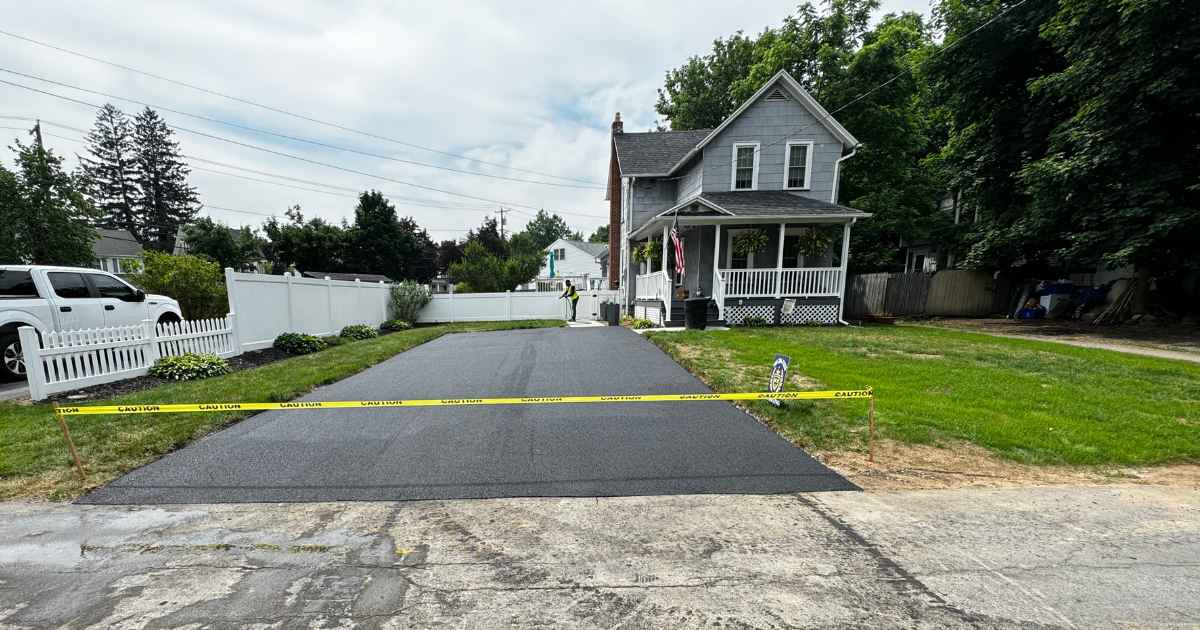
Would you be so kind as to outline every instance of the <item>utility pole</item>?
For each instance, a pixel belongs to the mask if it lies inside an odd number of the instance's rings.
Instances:
[[[35,126],[32,130],[35,136],[36,143],[39,161],[41,167],[42,191],[42,203],[43,217],[48,209],[50,194],[49,172],[48,168],[40,125],[40,119],[35,119]]]
[[[505,238],[505,233],[506,219],[505,214],[513,211],[511,209],[507,209],[501,206],[497,212],[500,216],[499,225],[500,230],[500,234],[503,241]]]

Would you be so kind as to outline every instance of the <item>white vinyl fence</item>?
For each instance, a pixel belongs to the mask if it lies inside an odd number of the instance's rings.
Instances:
[[[505,292],[498,293],[436,294],[419,315],[418,322],[426,323],[485,321],[507,321],[537,319],[565,319],[569,317],[569,307],[567,300],[559,298],[560,293],[548,292]],[[606,300],[616,301],[616,291],[581,291],[577,311],[577,320],[599,319],[599,302]]]
[[[227,268],[225,274],[230,312],[245,314],[239,322],[239,336],[244,350],[248,351],[271,347],[276,336],[285,332],[298,332],[321,336],[336,334],[346,325],[365,324],[377,327],[389,318],[390,284],[305,278],[295,276],[240,273]]]
[[[53,394],[145,375],[159,357],[178,356],[188,353],[212,353],[226,358],[242,353],[238,338],[236,317],[231,313],[225,318],[185,321],[155,325],[147,319],[139,325],[47,332],[39,336],[33,327],[21,327],[19,333],[32,400],[42,400]]]

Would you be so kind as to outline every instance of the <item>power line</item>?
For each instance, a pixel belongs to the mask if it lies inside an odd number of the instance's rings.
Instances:
[[[572,181],[597,186],[596,182],[582,179],[568,177],[486,161],[464,155],[456,154],[427,147],[304,115],[174,79],[94,56],[0,29],[0,34],[65,53],[180,86],[295,118],[399,145],[491,166],[568,181]]]
[[[568,188],[604,190],[604,186],[559,183],[509,177],[459,169],[423,162],[404,159],[337,145],[227,121],[199,114],[192,113],[113,94],[84,88],[74,85],[0,67],[0,71],[19,76],[86,93],[129,102],[143,106],[247,131],[334,150],[357,154],[378,159],[442,170],[455,173],[485,177],[500,180]]]
[[[341,190],[346,192],[337,192],[288,184],[190,165],[191,169],[205,172],[299,190],[324,194],[358,200],[360,189],[334,185],[257,170],[195,156],[183,154],[182,157],[192,160],[273,177]],[[431,203],[434,201],[389,194],[383,191],[385,197],[396,202],[403,207],[417,207],[466,212],[490,212],[490,206],[457,206]],[[83,139],[44,133],[67,141],[87,142]],[[9,129],[21,131],[29,131],[19,127],[0,127],[0,129]],[[3,118],[26,119],[22,117],[8,116]],[[56,126],[67,126],[43,121]],[[534,216],[526,212],[521,213],[530,216]]]
[[[300,156],[272,149],[177,125],[167,124],[167,126],[175,130],[279,156],[324,167],[420,189],[483,202],[513,206],[539,211],[539,207],[530,205],[475,196],[410,182]],[[93,108],[100,108],[96,104],[3,79],[0,79],[0,83]],[[604,218],[605,215],[589,214],[576,211],[558,210],[560,214],[572,214],[592,218]]]

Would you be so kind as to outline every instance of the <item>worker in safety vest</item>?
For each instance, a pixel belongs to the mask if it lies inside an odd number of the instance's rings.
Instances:
[[[580,297],[577,291],[570,280],[565,280],[565,288],[563,293],[560,297],[560,299],[565,298],[569,299],[571,307],[571,314],[570,321],[576,321],[576,313],[577,303]]]

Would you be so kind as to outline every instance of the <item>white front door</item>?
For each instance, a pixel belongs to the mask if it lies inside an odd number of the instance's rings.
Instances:
[[[102,305],[105,323],[105,327],[126,326],[140,324],[146,316],[147,310],[144,301],[136,301],[137,290],[117,278],[106,274],[92,273],[87,276],[99,294],[99,299]]]

